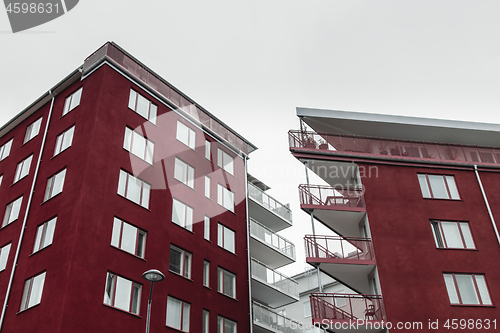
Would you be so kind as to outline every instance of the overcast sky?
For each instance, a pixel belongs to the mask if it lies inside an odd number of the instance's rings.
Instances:
[[[303,234],[311,232],[309,216],[299,210],[297,185],[306,182],[302,165],[289,154],[286,131],[298,128],[295,106],[500,123],[500,1],[422,0],[415,1],[297,0],[210,1],[122,0],[82,0],[73,10],[53,21],[21,33],[12,34],[6,12],[0,9],[0,124],[5,123],[82,63],[85,58],[107,41],[114,41],[260,148],[251,155],[250,172],[273,188],[269,192],[282,202],[291,202],[295,226],[281,233],[294,242],[298,252],[297,263],[281,270],[289,276],[304,269]]]

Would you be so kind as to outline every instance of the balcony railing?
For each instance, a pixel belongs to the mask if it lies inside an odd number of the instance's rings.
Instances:
[[[282,292],[290,295],[298,297],[299,296],[298,287],[298,282],[284,275],[283,274],[268,267],[264,264],[252,258],[251,263],[251,268],[252,278],[254,278],[276,288]]]
[[[271,309],[259,303],[253,302],[253,322],[262,326],[267,327],[272,331],[276,331],[286,333],[303,333],[302,326],[300,323],[274,311]]]
[[[312,293],[310,296],[311,311],[313,320],[319,320],[324,322],[324,320],[351,320],[355,321],[360,320],[373,320],[378,321],[385,320],[385,313],[382,301],[382,297],[379,295],[345,294],[319,293]]]
[[[267,209],[273,212],[290,223],[292,223],[292,213],[290,209],[286,206],[282,204],[278,201],[264,192],[260,189],[251,183],[248,183],[248,191],[249,197],[259,203]]]
[[[364,208],[365,206],[364,198],[362,189],[358,189],[317,185],[309,185],[303,184],[299,186],[300,203],[303,205],[307,204],[312,205],[346,207],[351,207]]]
[[[314,149],[314,150],[346,153],[355,154],[365,154],[376,155],[381,157],[406,158],[446,162],[452,161],[456,162],[500,164],[500,148],[472,146],[453,144],[444,144],[420,141],[383,139],[370,137],[324,133],[304,132],[293,130],[289,132],[289,145],[291,149],[298,148]]]
[[[372,239],[366,238],[332,236],[320,236],[306,235],[305,237],[306,257],[310,257],[322,259],[345,259],[368,260],[374,260],[375,256],[371,240]]]
[[[283,237],[273,232],[269,229],[256,221],[250,218],[250,232],[251,236],[255,237],[269,246],[291,258],[295,259],[295,245]]]

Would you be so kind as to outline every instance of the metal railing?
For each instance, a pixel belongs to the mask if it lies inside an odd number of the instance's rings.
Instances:
[[[299,186],[299,195],[301,204],[305,204],[325,206],[352,207],[363,208],[365,207],[365,203],[362,189],[358,189],[341,187],[336,187],[320,185],[311,185],[303,184]]]
[[[275,331],[286,333],[303,333],[302,325],[298,322],[278,313],[267,307],[254,301],[253,304],[253,322],[262,326],[266,326]]]
[[[292,213],[290,209],[272,197],[267,194],[259,188],[252,184],[253,183],[248,183],[248,194],[250,198],[259,203],[267,209],[273,212],[290,223],[292,225]]]
[[[381,295],[346,294],[324,293],[312,293],[310,296],[311,311],[313,319],[318,320],[352,320],[357,321],[358,319],[365,320],[373,320],[380,321],[386,318]]]
[[[306,235],[304,239],[305,240],[306,256],[307,257],[330,259],[345,259],[368,260],[374,260],[375,256],[371,239],[367,238],[332,236],[320,236]]]
[[[247,142],[221,121],[179,91],[154,72],[139,62],[124,51],[114,44],[108,42],[90,56],[85,59],[83,67],[84,73],[103,58],[106,57],[125,70],[136,78],[167,99],[174,105],[217,134],[222,138],[246,154],[256,149]]]
[[[295,252],[295,245],[289,241],[285,238],[275,233],[250,217],[250,234],[254,237],[268,245],[278,251],[295,260],[296,257]]]
[[[252,258],[251,261],[251,270],[252,278],[256,279],[264,283],[274,287],[278,289],[284,293],[297,297],[299,296],[298,287],[298,282],[290,278],[279,272],[268,267],[264,264]]]
[[[445,144],[421,141],[403,140],[396,140],[350,135],[308,132],[302,132],[298,130],[291,130],[289,133],[289,143],[290,149],[300,148],[356,154],[367,154],[400,158],[406,158],[449,162],[449,161],[470,163],[473,164],[477,163],[500,164],[500,148],[474,146],[454,144]]]

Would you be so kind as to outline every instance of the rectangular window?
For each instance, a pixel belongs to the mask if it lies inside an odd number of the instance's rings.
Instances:
[[[218,316],[218,333],[237,333],[237,323],[224,317]]]
[[[446,273],[443,274],[451,305],[452,304],[473,305],[492,305],[485,279],[485,276],[481,274],[464,274]]]
[[[191,262],[192,254],[184,250],[173,245],[171,245],[170,249],[170,253],[169,270],[173,272],[183,276],[189,279],[191,278]]]
[[[218,204],[231,211],[232,212],[234,212],[234,193],[222,185],[218,183]]]
[[[106,282],[104,300],[104,304],[120,309],[124,311],[139,315],[141,290],[142,286],[139,284],[110,272],[108,272]]]
[[[196,132],[187,126],[182,123],[182,122],[178,121],[177,124],[177,129],[176,136],[177,140],[178,140],[186,145],[192,149],[195,149],[195,142]]]
[[[115,217],[114,220],[112,234],[111,245],[122,250],[139,257],[144,258],[145,251],[146,237],[146,232],[134,226]]]
[[[211,178],[207,176],[205,176],[205,196],[210,199],[211,182]]]
[[[3,175],[4,174],[0,175],[0,187],[3,179]]]
[[[235,233],[234,231],[219,223],[218,226],[218,246],[219,246],[233,253],[235,253]]]
[[[32,307],[40,303],[41,301],[42,294],[45,278],[46,273],[44,272],[25,281],[25,282],[21,304],[20,311],[22,311]]]
[[[209,287],[210,266],[210,262],[206,260],[204,260],[203,273],[203,285],[207,287]]]
[[[1,248],[0,251],[0,271],[6,270],[5,269],[7,264],[9,253],[10,253],[11,243],[9,243]]]
[[[174,174],[174,178],[188,186],[192,188],[194,188],[194,168],[176,157],[175,160]]]
[[[206,240],[210,240],[210,217],[209,217],[205,215],[204,218],[204,237]]]
[[[211,142],[207,140],[205,142],[205,158],[209,160],[211,160]]]
[[[167,326],[185,332],[189,332],[190,324],[190,304],[172,297],[168,296],[167,302],[166,323]]]
[[[65,115],[77,107],[80,103],[81,98],[83,89],[83,87],[74,92],[73,94],[66,98],[64,107],[62,115],[63,116]]]
[[[32,155],[17,164],[16,173],[15,172],[14,183],[15,183],[28,175],[29,173],[33,155]]]
[[[192,208],[181,202],[176,199],[173,199],[172,222],[188,230],[192,231],[193,217],[193,208]]]
[[[57,218],[56,217],[46,222],[39,226],[38,226],[34,244],[33,253],[43,249],[48,246],[52,244]]]
[[[47,180],[47,185],[45,194],[44,198],[44,202],[52,198],[58,194],[62,192],[64,184],[66,172],[66,168],[51,177]]]
[[[209,311],[204,309],[203,311],[202,328],[202,333],[209,333]]]
[[[4,159],[9,156],[13,140],[12,138],[11,140],[10,140],[0,147],[0,161]]]
[[[133,90],[131,88],[130,92],[129,101],[128,107],[133,110],[144,118],[150,121],[151,123],[156,124],[157,110],[157,106],[147,99]]]
[[[26,143],[38,135],[40,130],[41,123],[43,118],[40,118],[28,126],[26,132],[25,136],[24,143]]]
[[[2,225],[2,228],[18,219],[23,197],[20,197],[7,205],[6,208]]]
[[[122,196],[142,206],[147,209],[149,208],[149,201],[150,195],[151,185],[123,170],[120,170],[118,189],[117,193]]]
[[[125,130],[125,135],[124,139],[123,148],[131,153],[136,156],[151,164],[153,163],[154,147],[155,144],[151,141],[138,132],[126,127]]]
[[[72,145],[72,141],[73,139],[75,126],[74,126],[57,136],[56,143],[54,151],[54,156],[58,155],[61,152],[65,150],[71,146]]]
[[[310,301],[308,301],[303,303],[304,313],[304,317],[310,317],[312,315],[311,312],[311,308]]]
[[[224,151],[219,148],[218,149],[218,166],[226,171],[232,175],[234,175],[234,161],[233,157],[232,157]]]
[[[455,181],[454,176],[432,175],[422,174],[418,174],[418,178],[422,193],[424,198],[447,199],[460,200],[460,198],[457,187]]]
[[[224,294],[233,298],[236,298],[236,275],[231,273],[220,267],[218,269],[218,290],[219,292]]]
[[[431,220],[431,225],[436,245],[439,248],[466,249],[475,249],[475,245],[472,236],[469,225],[469,223],[465,222],[445,221],[441,221]]]

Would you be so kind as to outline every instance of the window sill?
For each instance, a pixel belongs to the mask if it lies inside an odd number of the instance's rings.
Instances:
[[[147,260],[144,258],[140,257],[136,255],[126,251],[120,248],[116,247],[112,245],[109,246],[113,248],[114,249],[119,250],[119,251],[129,255],[138,259],[142,260],[146,262]]]
[[[124,310],[117,308],[107,304],[103,303],[103,307],[104,305],[105,307],[119,311],[123,313],[125,313],[137,318],[142,318],[141,316]]]
[[[178,227],[191,233],[194,234],[194,233],[193,231],[186,228],[185,227],[178,224],[172,221],[173,224]]]
[[[218,294],[222,295],[223,296],[228,298],[237,302],[239,302],[239,300],[231,296],[225,294],[219,291],[218,290]]]
[[[32,253],[28,256],[30,257],[46,249],[52,245],[53,244],[50,244],[40,249],[35,252]]]
[[[12,183],[10,186],[11,187],[18,183],[22,180],[28,177],[29,173],[28,175],[26,175],[23,177]]]
[[[27,311],[40,305],[42,303],[37,303],[39,304],[34,305],[23,310],[17,312],[16,315],[18,315]]]
[[[478,251],[477,249],[473,249],[461,248],[438,248],[440,247],[436,248],[436,249],[441,250],[455,250],[470,251]]]
[[[493,305],[489,305],[473,304],[450,304],[450,306],[461,307],[480,307],[491,308],[495,308],[497,307]]]
[[[10,222],[7,222],[9,223],[5,225],[0,227],[0,230],[2,230],[15,222],[20,218],[17,218],[17,219]]]
[[[130,151],[122,147],[122,149],[128,153],[129,155],[134,156],[140,160],[144,162],[150,166],[154,167],[154,165],[153,164],[148,162],[139,156],[134,154]],[[153,159],[154,161],[154,158]]]
[[[66,148],[65,149],[60,151],[60,152],[52,157],[51,156],[51,160],[58,156],[69,149],[71,146],[70,146]]]
[[[118,196],[130,202],[131,202],[139,207],[143,208],[144,209],[149,212],[151,212],[151,210],[150,209],[143,206],[123,196],[117,193]]]
[[[173,330],[177,332],[186,333],[188,333],[188,331],[184,331],[180,329],[175,328],[167,325],[164,326],[167,328]]]
[[[218,203],[218,205],[227,211],[232,213],[232,214],[236,215],[236,213],[234,211],[230,210],[222,205]]]
[[[221,250],[222,249],[227,252],[237,257],[239,256],[234,252],[232,252],[228,250],[223,247],[222,248],[219,244],[218,246]]]
[[[425,198],[425,197],[422,199],[427,200],[431,200],[446,201],[464,201],[460,198],[461,199],[454,199],[438,198]]]
[[[50,201],[54,198],[62,194],[62,191],[60,192],[44,201],[39,205],[41,205],[45,204],[45,203]]]
[[[208,286],[203,285],[203,287],[209,290],[212,290],[212,288]]]
[[[195,282],[190,278],[188,278],[178,273],[171,270],[168,271],[173,274],[182,278],[191,282]]]

